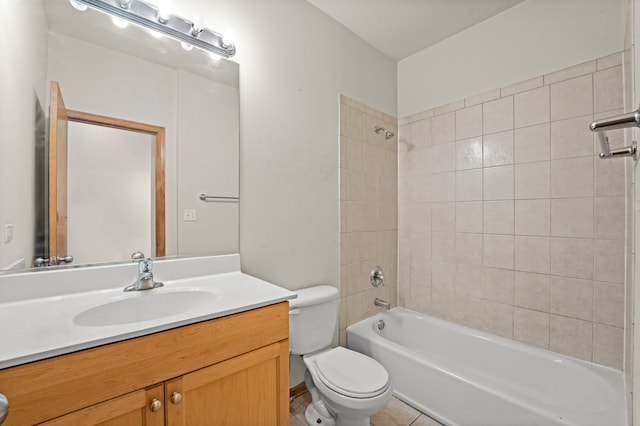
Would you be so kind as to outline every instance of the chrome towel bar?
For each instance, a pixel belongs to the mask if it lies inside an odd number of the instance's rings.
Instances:
[[[204,194],[204,193],[200,193],[202,194],[199,194],[199,199],[203,201],[212,201],[233,202],[237,202],[239,201],[239,197],[230,197],[214,196],[210,196]]]
[[[603,159],[630,156],[636,159],[637,151],[637,144],[634,140],[630,146],[612,150],[610,148],[608,138],[605,133],[610,130],[614,130],[635,127],[640,127],[640,108],[632,112],[604,119],[593,121],[590,125],[591,130],[598,133],[600,143],[602,151],[598,156]]]

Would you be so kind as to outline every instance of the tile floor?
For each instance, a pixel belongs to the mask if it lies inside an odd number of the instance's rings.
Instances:
[[[440,423],[421,413],[419,411],[404,403],[395,397],[393,397],[385,409],[371,418],[371,426],[442,426]],[[290,426],[307,426],[304,417],[304,412],[311,399],[310,394],[307,392],[292,401],[290,405]]]

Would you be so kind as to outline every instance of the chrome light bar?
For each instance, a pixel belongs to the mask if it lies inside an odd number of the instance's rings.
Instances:
[[[227,58],[234,56],[236,52],[235,45],[231,43],[225,44],[223,35],[207,28],[197,28],[193,22],[174,15],[161,16],[158,8],[142,0],[76,0],[76,2],[84,4],[94,9],[125,20],[150,30],[156,31],[162,34],[184,43]]]

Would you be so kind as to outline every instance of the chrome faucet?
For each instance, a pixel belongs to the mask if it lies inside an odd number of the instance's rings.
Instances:
[[[134,291],[147,290],[163,286],[163,283],[154,281],[153,274],[153,263],[152,259],[148,258],[146,259],[142,259],[138,264],[138,277],[136,282],[124,288],[124,292]]]
[[[390,308],[390,304],[389,302],[376,297],[374,301],[374,305],[379,307],[383,307],[385,310],[389,310]]]

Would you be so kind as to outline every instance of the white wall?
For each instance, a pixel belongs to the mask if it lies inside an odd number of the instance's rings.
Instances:
[[[239,197],[239,92],[237,88],[218,83],[184,71],[178,71],[178,78],[178,165],[178,254],[183,255],[198,255],[216,253],[237,253],[239,249],[239,202],[201,201],[198,196],[201,192],[211,196]],[[183,221],[184,209],[196,210],[196,221]]]
[[[184,0],[175,6],[177,15],[202,14],[211,28],[219,30],[229,27],[236,29],[238,54],[234,59],[240,63],[241,125],[241,181],[240,250],[243,271],[290,289],[322,283],[338,286],[339,243],[338,146],[339,93],[344,94],[395,116],[396,96],[396,64],[304,0],[236,1]]]
[[[0,2],[0,16],[7,17],[0,26],[0,64],[4,65],[0,71],[0,151],[0,170],[3,176],[0,180],[0,270],[22,257],[29,266],[32,262],[34,235],[34,140],[35,104],[37,95],[44,109],[46,92],[47,26],[42,0],[6,0]],[[10,243],[4,244],[4,227],[7,223],[14,226],[14,240]],[[10,179],[9,176],[20,176],[20,179]],[[25,28],[28,28],[28,36],[25,36]]]
[[[626,6],[626,0],[528,0],[498,15],[399,62],[398,67],[398,116],[402,117],[480,93],[623,50]]]

